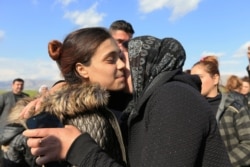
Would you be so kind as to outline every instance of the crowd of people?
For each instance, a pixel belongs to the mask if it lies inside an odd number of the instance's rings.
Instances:
[[[136,167],[140,166],[203,167],[245,167],[250,166],[250,114],[249,110],[250,90],[250,67],[245,68],[249,76],[242,78],[235,75],[230,76],[223,87],[220,83],[219,61],[215,55],[208,55],[199,60],[188,70],[184,71],[183,68],[186,58],[185,50],[181,43],[175,38],[167,37],[161,39],[150,35],[145,35],[134,37],[134,29],[128,21],[118,20],[112,23],[108,29],[101,27],[94,27],[82,28],[69,33],[63,41],[53,40],[48,43],[48,55],[57,63],[64,80],[57,81],[50,89],[41,86],[41,94],[35,98],[15,96],[15,103],[5,109],[4,108],[8,101],[5,94],[0,95],[0,109],[1,116],[5,121],[1,126],[0,143],[2,147],[2,167],[59,166],[103,166],[108,167],[121,166]],[[250,46],[247,54],[250,61]]]

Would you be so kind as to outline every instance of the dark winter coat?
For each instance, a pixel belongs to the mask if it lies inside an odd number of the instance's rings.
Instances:
[[[12,107],[16,104],[17,100],[15,97],[15,94],[11,91],[9,92],[7,92],[1,95],[0,96],[0,126],[2,126],[6,124],[6,122],[4,121],[6,121]],[[23,98],[28,97],[29,95],[23,92],[19,95],[17,95],[20,99]]]
[[[135,167],[148,166],[167,167],[230,167],[231,165],[224,145],[221,139],[214,114],[212,113],[211,108],[207,101],[201,96],[200,91],[201,81],[196,75],[192,77],[187,74],[183,74],[181,68],[185,59],[185,52],[179,42],[171,38],[166,38],[162,40],[148,36],[143,36],[132,39],[129,43],[129,54],[130,66],[134,91],[133,94],[133,99],[124,112],[122,117],[127,128],[127,132],[123,132],[127,134],[128,162],[128,166]],[[81,134],[72,145],[67,155],[66,160],[71,163],[81,167],[86,166],[101,166],[110,167],[121,166],[112,159],[106,154],[95,144],[91,140],[86,134]]]
[[[83,85],[72,86],[70,87],[66,86],[61,90],[51,95],[45,99],[40,110],[51,113],[57,116],[64,125],[68,124],[76,126],[80,131],[85,132],[92,137],[95,141],[109,156],[113,158],[120,163],[124,163],[126,160],[124,147],[122,137],[117,119],[115,117],[105,106],[107,105],[108,99],[109,96],[107,92],[96,85],[83,84]],[[25,105],[19,102],[12,112],[9,118],[9,123],[17,123],[21,124],[26,127],[25,120],[20,120],[18,119],[20,111]],[[10,146],[10,143],[14,141],[7,132],[2,137],[0,142],[6,146]],[[6,154],[14,149],[7,149],[5,154]],[[21,156],[22,152],[17,152],[20,154],[19,158],[24,158]],[[29,100],[25,99],[27,100],[26,104]],[[6,129],[10,127],[7,126]]]

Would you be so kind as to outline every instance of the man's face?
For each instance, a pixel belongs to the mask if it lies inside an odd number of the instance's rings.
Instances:
[[[247,95],[248,94],[250,90],[250,86],[249,82],[243,81],[242,84],[241,92],[243,95]]]
[[[124,47],[123,43],[128,41],[132,38],[132,34],[126,32],[121,30],[114,30],[110,32],[112,36],[115,40],[122,53],[122,57],[121,57],[125,64],[125,73],[126,81],[127,83],[125,88],[125,92],[130,93],[132,93],[133,90],[131,77],[129,61],[128,53],[128,49],[125,47]]]
[[[114,38],[118,45],[121,50],[122,52],[124,48],[124,46],[123,48],[122,43],[127,41],[132,38],[132,34],[124,32],[125,31],[119,30],[115,30],[111,31],[111,34],[113,38]]]
[[[12,90],[14,94],[19,94],[23,91],[24,83],[19,81],[15,81],[12,85]]]

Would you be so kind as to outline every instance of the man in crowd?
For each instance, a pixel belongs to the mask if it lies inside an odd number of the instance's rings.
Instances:
[[[24,80],[20,78],[17,78],[13,80],[12,85],[12,90],[1,95],[0,96],[0,123],[1,127],[3,126],[5,121],[8,116],[10,110],[16,103],[19,99],[26,97],[30,96],[29,95],[23,92],[24,84]]]
[[[2,133],[2,128],[6,123],[7,118],[11,109],[16,103],[19,99],[26,97],[30,96],[29,95],[23,92],[24,84],[24,80],[20,78],[17,78],[13,80],[12,85],[12,90],[3,94],[0,95],[0,133]],[[0,152],[0,166],[2,166],[2,149]]]
[[[112,22],[109,28],[109,31],[114,39],[115,39],[120,49],[123,53],[122,60],[127,63],[125,63],[126,65],[126,69],[130,68],[128,66],[127,47],[124,47],[133,36],[134,34],[134,30],[131,24],[128,22],[124,20],[117,20],[113,22]],[[117,116],[118,120],[120,120],[121,113],[126,107],[129,101],[131,100],[132,96],[129,94],[122,91],[118,91],[120,92],[110,92],[111,95],[109,99],[109,103],[108,105],[111,110],[112,108],[113,113]],[[127,76],[128,80],[129,78],[130,73],[127,69],[125,72]],[[126,88],[127,91],[130,88]],[[121,98],[121,97],[123,97],[122,101]]]
[[[133,37],[134,31],[134,30],[131,24],[128,22],[124,20],[117,20],[113,22],[110,26],[109,30],[112,36],[116,41],[120,49],[123,51],[124,48],[122,44],[125,42],[126,42]]]

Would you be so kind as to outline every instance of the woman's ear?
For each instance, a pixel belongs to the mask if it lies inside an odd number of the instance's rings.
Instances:
[[[76,63],[75,68],[79,75],[86,79],[87,78],[89,78],[88,72],[86,67],[82,64],[80,63]]]
[[[213,76],[214,84],[216,85],[220,84],[219,83],[220,78],[218,74],[216,74]]]

